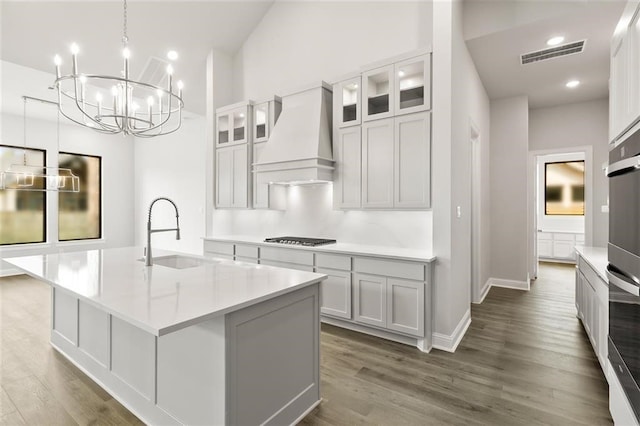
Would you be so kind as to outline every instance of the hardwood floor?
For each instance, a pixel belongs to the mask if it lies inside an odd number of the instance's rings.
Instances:
[[[612,424],[608,409],[608,390],[606,382],[580,323],[576,318],[573,302],[573,266],[547,264],[540,268],[540,276],[530,292],[493,288],[482,305],[473,305],[471,326],[455,354],[435,350],[424,355],[414,348],[326,325],[322,327],[322,385],[323,403],[302,421],[302,425],[330,425],[363,424],[399,425],[452,424],[531,425]],[[0,423],[6,425],[140,424],[139,420],[49,346],[50,310],[50,293],[47,285],[25,276],[0,278]]]

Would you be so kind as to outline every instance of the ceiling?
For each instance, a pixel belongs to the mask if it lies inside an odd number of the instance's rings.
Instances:
[[[128,0],[128,27],[129,45],[132,52],[130,69],[132,78],[138,77],[152,56],[165,60],[167,51],[173,49],[180,54],[174,66],[176,79],[184,80],[185,109],[198,114],[205,114],[206,88],[205,72],[207,55],[213,48],[232,54],[237,51],[271,6],[274,0],[196,1],[154,1]],[[76,41],[81,50],[78,56],[79,70],[85,73],[118,75],[122,67],[123,2],[119,1],[0,1],[0,29],[1,33],[0,59],[54,74],[53,57],[58,53],[63,59],[62,72],[69,72],[70,60],[69,46]]]
[[[467,40],[467,45],[490,99],[522,95],[528,95],[530,108],[537,108],[602,98],[608,95],[609,63],[609,42],[626,3],[622,1],[555,2],[567,6],[532,22],[522,21],[517,25],[505,29],[503,24],[498,30]],[[584,52],[525,65],[520,65],[520,55],[547,48],[546,40],[555,35],[562,35],[566,38],[563,44],[586,39]],[[571,79],[580,80],[581,84],[576,89],[567,89],[564,84]],[[473,13],[482,14],[483,10],[476,2]]]
[[[536,108],[606,97],[609,72],[609,41],[626,2],[619,0],[596,1],[592,0],[569,1],[555,0],[465,0],[465,31],[469,51],[491,99],[527,94],[531,108]],[[212,48],[235,54],[275,0],[188,1],[179,0],[162,1],[128,0],[128,31],[132,53],[131,76],[138,77],[152,56],[165,60],[167,50],[174,49],[181,54],[175,65],[175,77],[185,82],[184,98],[187,110],[201,115],[205,113],[206,89],[205,72],[206,57]],[[50,1],[0,1],[0,59],[53,74],[53,55],[60,54],[63,59],[63,73],[70,62],[69,45],[75,41],[80,45],[79,66],[81,72],[118,75],[121,69],[122,5],[121,1],[78,1],[56,2]],[[518,60],[521,54],[545,48],[547,38],[557,34],[565,35],[565,42],[587,39],[584,53],[521,66]],[[573,77],[583,82],[577,89],[569,90],[563,85]]]

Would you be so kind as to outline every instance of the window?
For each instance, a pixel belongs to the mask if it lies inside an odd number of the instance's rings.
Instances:
[[[80,191],[76,193],[70,192],[62,192],[58,193],[59,212],[58,217],[58,241],[64,241],[101,238],[101,157],[66,153],[59,153],[59,167],[71,169],[80,179]]]
[[[0,245],[34,243],[46,242],[46,212],[45,191],[30,191],[6,189],[0,191]],[[24,165],[25,155],[27,164],[35,166],[46,166],[45,150],[27,149],[3,145],[0,145],[0,171],[6,171],[12,164]]]
[[[573,161],[569,162],[545,163],[545,215],[584,215],[584,181],[585,161]]]

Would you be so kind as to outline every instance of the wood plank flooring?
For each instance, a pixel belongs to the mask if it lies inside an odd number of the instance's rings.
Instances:
[[[425,355],[414,348],[326,325],[322,325],[322,404],[302,421],[302,425],[350,425],[354,424],[407,425],[449,424],[454,425],[535,425],[612,424],[608,409],[608,387],[581,324],[575,317],[573,301],[573,266],[546,264],[541,267],[539,278],[530,292],[493,288],[482,305],[473,305],[471,326],[455,354],[435,350]],[[26,276],[0,278],[0,424],[12,425],[141,424],[139,420],[57,352],[49,346],[50,312],[49,286]]]

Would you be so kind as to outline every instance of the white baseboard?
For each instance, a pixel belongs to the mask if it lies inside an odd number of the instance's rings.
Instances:
[[[513,289],[522,290],[526,290],[526,291],[530,290],[530,282],[528,281],[506,280],[507,279],[490,278],[489,280],[491,287],[497,287]]]
[[[483,286],[480,294],[480,298],[479,301],[473,303],[480,304],[483,302],[487,295],[491,287],[491,279],[488,279]]]
[[[432,348],[438,349],[449,352],[454,352],[465,334],[471,322],[471,311],[468,309],[456,327],[451,335],[448,335],[434,332],[432,335],[433,339]]]

